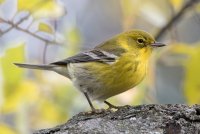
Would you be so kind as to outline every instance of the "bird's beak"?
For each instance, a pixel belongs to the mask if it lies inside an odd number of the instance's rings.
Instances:
[[[152,43],[151,46],[154,47],[160,47],[167,46],[165,44],[158,42],[154,42],[156,43]]]

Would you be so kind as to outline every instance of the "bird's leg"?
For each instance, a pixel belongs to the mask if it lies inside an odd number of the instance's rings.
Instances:
[[[107,101],[105,101],[103,102],[109,106],[109,109],[114,108],[115,109],[119,109],[121,107],[119,106],[115,106]]]
[[[84,94],[90,106],[92,111],[94,112],[96,110],[93,105],[87,93],[85,91]]]

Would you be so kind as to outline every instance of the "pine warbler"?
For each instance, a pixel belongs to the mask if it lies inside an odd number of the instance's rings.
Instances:
[[[70,79],[74,83],[75,87],[79,89],[85,96],[93,112],[95,109],[92,104],[91,99],[94,100],[104,101],[110,108],[118,108],[106,101],[106,99],[113,96],[123,92],[132,88],[142,81],[145,75],[149,59],[153,49],[157,47],[161,47],[166,45],[161,43],[155,42],[155,40],[151,35],[146,32],[139,30],[133,30],[126,32],[122,33],[108,40],[97,46],[93,49],[89,51],[83,52],[76,55],[63,60],[51,63],[47,65],[39,65],[25,64],[15,63],[15,65],[25,68],[47,70],[54,71]]]

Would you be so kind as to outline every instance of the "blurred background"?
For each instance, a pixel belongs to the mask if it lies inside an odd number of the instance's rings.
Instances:
[[[42,128],[52,127],[65,122],[74,115],[82,111],[88,111],[90,108],[84,96],[74,88],[70,80],[53,72],[22,69],[13,65],[14,62],[39,63],[50,63],[73,55],[81,51],[87,50],[121,32],[133,29],[140,29],[150,32],[160,42],[164,42],[168,46],[156,50],[152,56],[147,76],[143,82],[133,89],[109,99],[109,101],[116,105],[134,105],[156,103],[175,103],[200,104],[200,18],[200,7],[199,0],[117,0],[81,0],[81,1],[67,0],[0,0],[0,134],[27,134]],[[103,103],[94,102],[96,108],[107,108]]]

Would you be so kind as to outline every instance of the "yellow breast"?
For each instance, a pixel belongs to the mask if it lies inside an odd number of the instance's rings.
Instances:
[[[103,93],[104,92],[100,98],[105,99],[125,91],[131,88],[132,88],[142,81],[146,73],[146,69],[147,63],[146,61],[140,61],[140,59],[132,59],[131,60],[130,55],[125,55],[121,61],[119,58],[118,62],[117,62],[109,67],[110,68],[104,69],[106,70],[105,73],[100,76],[101,77],[103,78],[105,86]]]

